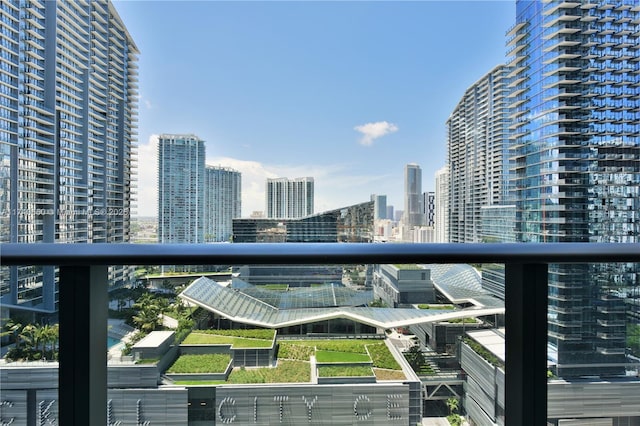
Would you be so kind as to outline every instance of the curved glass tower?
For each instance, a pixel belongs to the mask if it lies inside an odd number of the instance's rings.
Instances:
[[[511,68],[511,118],[515,145],[516,223],[517,240],[525,242],[610,242],[637,243],[639,239],[638,209],[640,205],[640,73],[638,29],[640,11],[635,0],[592,2],[518,1],[516,25],[508,32],[508,50]],[[591,265],[551,265],[549,281],[549,340],[558,350],[558,373],[562,376],[624,373],[626,322],[624,296],[638,286],[638,264],[595,264]]]

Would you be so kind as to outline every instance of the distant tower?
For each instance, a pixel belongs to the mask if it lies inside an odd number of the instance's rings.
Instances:
[[[386,195],[381,195],[371,194],[371,201],[374,201],[374,220],[379,220],[387,218],[387,199]]]
[[[233,219],[241,217],[241,173],[233,169],[221,167],[206,166],[205,171],[205,181],[204,185],[205,195],[205,213],[204,242],[218,242],[229,241],[232,235],[233,229]]]
[[[390,220],[394,220],[394,206],[392,205],[387,205],[386,212],[386,218]]]
[[[194,135],[178,135],[164,134],[159,136],[158,151],[158,243],[204,243],[204,223],[205,201],[204,187],[205,169],[205,142]]]
[[[436,186],[435,197],[435,241],[439,243],[445,243],[449,242],[448,224],[449,222],[449,183],[450,179],[448,166],[445,166],[436,172],[435,179]]]
[[[267,218],[299,218],[314,214],[314,179],[311,177],[304,177],[295,179],[281,178],[267,179],[266,186],[266,204]]]
[[[424,225],[427,226],[433,227],[435,223],[435,192],[423,192],[423,207],[424,221]]]
[[[409,228],[416,226],[422,226],[424,218],[422,204],[422,177],[421,168],[416,164],[407,164],[405,167],[405,192],[404,215],[404,222],[407,228]]]

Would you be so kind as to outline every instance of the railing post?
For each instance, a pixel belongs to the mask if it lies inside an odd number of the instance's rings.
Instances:
[[[505,383],[505,425],[538,426],[547,425],[547,308],[548,286],[548,264],[524,264],[506,263],[505,268],[505,318],[506,326],[505,349],[506,372]]]
[[[108,306],[108,266],[88,266],[60,266],[60,295],[59,308],[60,330],[59,369],[59,425],[106,425],[107,381],[107,340]]]

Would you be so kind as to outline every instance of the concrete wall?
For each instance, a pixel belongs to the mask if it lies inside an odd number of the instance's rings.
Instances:
[[[119,387],[128,385],[124,382],[141,384],[150,381],[150,377],[154,378],[153,388],[108,389],[106,409],[108,413],[110,424],[116,424],[119,420],[123,424],[143,424],[147,421],[152,425],[164,426],[187,425],[188,404],[188,393],[186,388],[157,388],[156,370],[154,366],[132,366],[128,368],[109,368],[109,387],[117,382]],[[57,424],[58,416],[58,372],[57,363],[49,366],[3,366],[0,370],[0,396],[2,421],[16,425]],[[46,423],[51,420],[55,423]],[[153,373],[146,377],[149,372]]]
[[[360,423],[370,425],[412,425],[421,419],[409,419],[409,384],[389,384],[303,385],[282,385],[224,386],[216,389],[216,424],[231,423],[242,425],[251,424],[259,425],[290,424],[300,425],[311,424],[351,425]]]
[[[585,379],[568,382],[563,380],[550,380],[547,387],[549,424],[556,426],[582,425],[633,426],[640,426],[640,377],[625,378],[605,380],[593,380]],[[502,425],[505,402],[505,375],[504,371],[491,365],[465,344],[461,344],[460,363],[467,376],[465,387],[464,407],[476,425],[487,426]]]

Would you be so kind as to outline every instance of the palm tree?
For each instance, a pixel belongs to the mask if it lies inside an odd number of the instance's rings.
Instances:
[[[23,327],[21,323],[17,322],[13,319],[9,319],[4,327],[6,331],[2,332],[1,336],[10,335],[12,336],[16,344],[16,346],[20,346],[20,338],[19,336],[21,332]]]
[[[42,342],[42,357],[44,360],[48,348],[52,358],[55,356],[55,349],[58,338],[59,327],[57,324],[53,326],[46,324],[38,328],[39,335]]]
[[[420,372],[420,371],[426,363],[423,353],[419,345],[413,345],[403,354],[408,362],[415,372]]]
[[[52,346],[51,348],[54,355],[54,357],[57,352],[57,346],[59,342],[59,324],[56,323],[50,327],[51,338],[52,338],[51,342]]]
[[[459,406],[459,400],[455,398],[452,397],[447,399],[446,404],[449,409],[449,413],[450,415],[457,411]]]
[[[39,335],[38,326],[33,324],[28,324],[23,327],[19,335],[25,347],[26,357],[29,358],[31,357],[33,353],[38,351],[39,343],[40,340]]]

